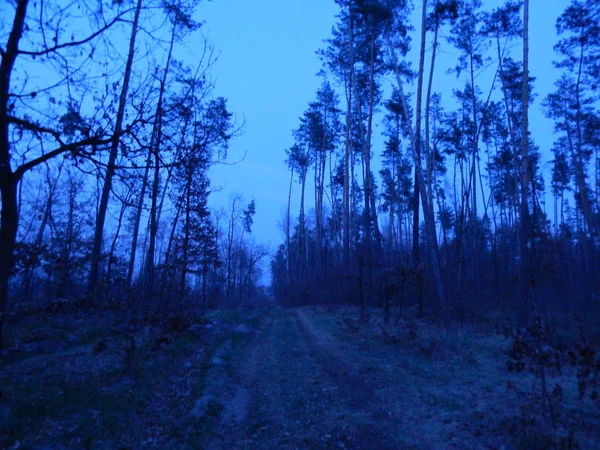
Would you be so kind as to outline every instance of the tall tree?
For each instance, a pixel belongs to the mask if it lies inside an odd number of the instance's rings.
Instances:
[[[521,212],[520,217],[521,225],[521,248],[522,270],[526,278],[523,302],[530,297],[529,275],[531,262],[531,246],[533,243],[531,233],[531,221],[529,211],[529,181],[530,177],[529,156],[529,130],[528,119],[529,97],[529,0],[524,0],[523,25],[523,65],[522,88],[522,122],[521,147],[522,151],[521,172]],[[526,303],[526,313],[529,313],[530,305]]]
[[[99,207],[97,213],[94,237],[94,243],[91,255],[91,263],[88,286],[89,292],[95,292],[99,281],[99,272],[104,233],[104,228],[112,184],[113,177],[115,173],[115,166],[119,150],[120,138],[124,125],[123,125],[127,103],[127,97],[129,90],[129,84],[133,67],[136,39],[138,31],[140,15],[143,3],[143,0],[137,0],[134,15],[129,43],[127,58],[124,71],[123,82],[121,89],[110,150]]]
[[[337,96],[327,81],[324,81],[317,93],[317,101],[310,103],[309,107],[301,118],[301,124],[295,135],[297,140],[307,148],[314,169],[315,207],[315,230],[316,234],[315,245],[315,270],[317,286],[320,285],[324,263],[323,247],[324,213],[325,180],[327,161],[330,153],[334,151],[339,137],[341,126],[339,115]],[[294,166],[289,166],[293,173]]]
[[[436,290],[437,301],[443,303],[445,298],[437,247],[437,241],[433,206],[430,202],[421,163],[420,155],[417,150],[417,139],[415,130],[412,126],[407,97],[404,91],[404,79],[406,75],[406,68],[399,62],[401,57],[405,56],[408,51],[404,21],[406,20],[406,7],[395,9],[396,16],[394,22],[387,27],[386,34],[387,47],[390,53],[390,66],[394,73],[401,102],[405,125],[409,133],[411,148],[414,164],[414,168],[420,188],[420,198],[425,220],[427,248]],[[424,65],[420,65],[419,71],[423,77]],[[427,23],[422,23],[423,28]],[[426,21],[426,15],[422,19]]]
[[[560,81],[561,95],[570,102],[570,108],[560,108],[560,98],[553,94],[548,98],[549,114],[554,118],[557,130],[566,134],[568,138],[578,201],[590,234],[598,237],[600,228],[592,200],[591,191],[587,179],[589,175],[586,168],[593,153],[592,148],[597,147],[597,138],[595,138],[600,120],[600,114],[595,103],[598,98],[598,84],[600,80],[600,66],[597,61],[600,56],[600,27],[599,23],[600,7],[597,2],[588,0],[573,0],[556,22],[557,33],[563,37],[555,47],[562,59],[555,63],[557,67],[565,69],[570,75],[564,75]],[[566,114],[561,114],[561,109]]]
[[[76,6],[72,4],[57,8],[50,16],[46,2],[34,2],[33,7],[38,9],[35,15],[28,15],[30,0],[19,0],[14,3],[14,15],[6,43],[2,49],[2,58],[0,64],[0,192],[2,200],[2,210],[0,216],[0,346],[2,337],[4,314],[8,298],[9,279],[14,265],[13,255],[15,247],[19,216],[17,200],[18,185],[26,172],[51,159],[67,152],[76,153],[90,147],[104,144],[109,141],[101,128],[95,128],[82,117],[70,101],[61,102],[61,107],[41,114],[36,113],[58,103],[54,95],[59,85],[77,82],[71,73],[73,59],[64,56],[74,48],[81,49],[79,72],[85,75],[92,64],[92,56],[100,36],[121,20],[122,12],[117,10],[112,18],[105,17],[96,23],[101,23],[101,27],[95,26],[94,17],[90,17],[90,32],[84,36],[72,36],[70,40],[64,36],[64,27],[70,19],[70,8]],[[48,61],[60,60],[56,74],[61,82],[57,83],[48,81],[46,85],[32,87],[32,93],[26,96],[14,92],[11,84],[16,71],[21,69],[16,63],[19,58],[27,60],[38,58]],[[11,130],[30,135],[37,144],[38,156],[28,158],[19,166],[13,167],[16,157],[17,145],[12,141]],[[55,30],[52,41],[46,40],[43,31],[41,40],[35,39],[36,32],[51,28]],[[21,99],[26,108],[33,107],[28,115],[16,109],[14,93]],[[43,143],[50,141],[54,147],[51,151],[44,151]],[[24,36],[28,37],[27,45],[21,46]],[[63,119],[70,127],[59,127]],[[70,137],[64,132],[68,129],[72,132]],[[102,110],[102,105],[98,104],[98,110]]]

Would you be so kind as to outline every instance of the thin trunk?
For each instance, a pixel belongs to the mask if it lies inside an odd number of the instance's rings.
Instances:
[[[365,187],[367,204],[371,204],[368,213],[369,225],[373,227],[377,249],[381,247],[381,242],[377,218],[377,214],[371,167],[371,157],[372,135],[374,108],[375,86],[375,40],[373,34],[371,37],[370,62],[369,85],[369,97],[367,131],[367,142],[365,150],[365,157],[366,183]],[[373,245],[369,240],[369,246]]]
[[[316,237],[314,245],[315,259],[315,277],[317,289],[319,289],[320,283],[320,272],[321,268],[320,264],[321,234],[321,219],[322,209],[320,203],[320,187],[319,185],[321,172],[320,167],[321,160],[319,155],[320,151],[315,147],[314,156],[314,191],[315,213],[315,231]]]
[[[471,96],[471,110],[473,123],[475,134],[473,137],[472,160],[470,172],[470,178],[469,182],[472,189],[472,220],[476,221],[478,214],[477,209],[477,187],[476,164],[478,157],[478,145],[479,131],[477,113],[477,104],[475,84],[475,71],[473,61],[473,56],[471,51],[470,66]]]
[[[396,79],[400,93],[405,121],[407,123],[410,137],[411,149],[415,166],[415,171],[418,183],[425,188],[425,192],[421,191],[421,201],[424,212],[427,244],[429,249],[429,254],[436,292],[437,300],[441,303],[445,302],[444,288],[443,286],[436,244],[437,240],[432,205],[429,204],[429,200],[424,183],[424,178],[417,149],[417,140],[415,132],[410,124],[410,118],[408,104],[406,97],[404,93],[402,76],[397,66],[395,72]],[[393,47],[388,37],[388,45],[391,50]],[[422,78],[422,66],[420,72]]]
[[[160,304],[164,311],[167,309],[167,298],[166,294],[168,282],[170,279],[172,273],[171,262],[172,249],[178,222],[181,212],[181,207],[176,205],[176,210],[171,229],[164,260],[164,268],[162,280],[160,288]]]
[[[306,239],[305,216],[305,190],[306,184],[307,168],[302,168],[303,172],[301,176],[301,196],[299,220],[299,237],[298,242],[299,246],[300,266],[301,282],[305,283],[308,266],[307,262]]]
[[[116,243],[119,236],[122,225],[123,219],[127,206],[127,202],[123,202],[120,210],[118,219],[117,228],[111,244],[110,250],[108,256],[107,278],[110,282],[111,271],[112,273],[113,260],[116,247]]]
[[[99,281],[99,271],[100,259],[102,248],[104,227],[113,177],[115,172],[115,164],[119,149],[120,137],[122,132],[130,80],[133,64],[135,49],[135,45],[138,28],[139,19],[143,1],[138,0],[136,6],[129,45],[128,54],[125,70],[122,89],[121,90],[113,137],[99,206],[96,221],[93,247],[91,257],[91,265],[88,286],[88,292],[95,292]]]
[[[351,57],[351,63],[348,84],[346,88],[347,107],[346,116],[345,142],[344,155],[344,180],[343,203],[344,212],[343,213],[344,267],[348,270],[350,261],[350,170],[350,156],[351,148],[350,144],[351,130],[352,102],[354,78],[354,64],[352,51],[353,45],[353,16],[350,12],[349,25],[350,34],[349,41]]]
[[[44,234],[49,218],[51,214],[55,191],[61,175],[64,164],[64,158],[59,167],[57,176],[53,183],[50,182],[49,169],[48,170],[47,177],[49,188],[48,197],[44,209],[41,222],[34,243],[35,248],[39,249],[42,243]],[[29,267],[25,276],[23,288],[23,295],[26,299],[30,297],[30,290],[35,266]]]
[[[593,236],[597,236],[598,232],[597,225],[590,202],[589,195],[589,189],[586,181],[585,164],[582,157],[583,150],[582,147],[583,136],[581,120],[582,115],[581,106],[581,81],[583,68],[584,52],[584,44],[582,40],[579,62],[576,90],[576,114],[577,150],[573,157],[573,162],[576,184],[579,191],[579,195],[581,203],[581,211],[589,232]]]
[[[423,0],[422,7],[421,27],[418,80],[417,79],[416,120],[414,148],[415,152],[414,157],[415,161],[413,213],[413,262],[418,274],[417,287],[417,291],[419,310],[419,315],[423,314],[423,294],[422,277],[421,272],[418,268],[421,259],[419,241],[420,210],[419,201],[419,196],[424,194],[426,187],[423,179],[418,176],[421,169],[421,148],[422,144],[421,135],[422,91],[423,91],[424,64],[427,27],[426,28],[427,12],[427,0]],[[409,125],[408,117],[406,119]],[[428,250],[433,252],[433,249]]]
[[[227,271],[226,292],[226,298],[228,306],[230,306],[231,295],[232,285],[232,266],[234,229],[235,225],[235,206],[237,199],[237,197],[232,200],[232,207],[231,214],[229,222],[228,231],[227,254],[227,266],[226,273]]]
[[[192,183],[192,168],[188,167],[188,171],[186,185],[184,194],[185,198],[184,221],[183,228],[184,226],[184,233],[182,245],[182,260],[180,282],[180,287],[179,287],[182,297],[184,296],[186,288],[186,279],[188,268],[188,256],[189,250],[190,230],[191,200],[190,191]]]
[[[166,88],[167,77],[169,72],[171,59],[174,45],[176,26],[174,25],[172,31],[169,49],[162,78],[160,84],[160,90],[157,102],[156,117],[153,133],[155,137],[155,142],[150,145],[154,155],[154,174],[152,186],[151,206],[150,215],[150,236],[148,250],[146,257],[146,298],[149,299],[154,295],[154,267],[156,248],[156,237],[158,229],[158,216],[157,212],[160,177],[160,160],[159,153],[162,142],[163,108],[163,100]],[[166,191],[167,187],[165,184],[164,188]]]
[[[290,236],[291,228],[290,230],[291,224],[290,222],[291,218],[291,201],[293,181],[294,171],[292,167],[291,171],[289,188],[288,195],[287,213],[286,232],[287,261],[288,284],[290,288],[292,284],[292,272],[291,255],[292,257],[291,248]]]
[[[149,150],[143,177],[141,189],[135,214],[133,228],[133,232],[127,276],[127,280],[126,287],[131,287],[136,256],[140,223],[142,214],[145,195],[148,179],[149,171],[151,163],[151,153]]]
[[[181,207],[177,206],[171,229],[169,240],[165,254],[165,266],[166,270],[169,270],[170,262],[172,253],[172,249],[176,230],[179,219],[181,212]]]
[[[430,203],[433,204],[434,168],[434,156],[430,146],[430,113],[432,89],[437,52],[439,25],[437,21],[435,25],[429,75],[425,106],[425,149],[427,156],[427,175],[428,189],[430,197]]]
[[[523,276],[523,308],[521,320],[526,323],[529,319],[530,307],[529,303],[530,281],[529,273],[530,267],[530,241],[531,237],[528,201],[529,169],[529,163],[528,148],[529,144],[528,133],[528,114],[529,92],[528,84],[529,80],[529,0],[524,0],[524,7],[523,32],[523,66],[522,89],[522,144],[521,153],[522,158],[521,171],[521,209],[520,214],[521,224],[521,269]]]
[[[158,150],[157,147],[154,151],[154,173],[152,186],[151,204],[149,222],[149,238],[144,270],[145,278],[145,295],[146,301],[150,301],[154,293],[154,263],[156,243],[156,237],[158,228],[157,217],[157,201],[159,188],[160,160],[158,154]]]

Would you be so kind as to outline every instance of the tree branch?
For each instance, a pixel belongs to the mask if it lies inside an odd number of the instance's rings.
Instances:
[[[59,147],[32,160],[27,162],[16,168],[14,175],[16,181],[20,180],[26,172],[47,161],[59,155],[68,151],[73,151],[79,148],[91,145],[96,146],[111,143],[114,137],[110,137],[105,139],[101,139],[97,137],[91,137],[79,141],[59,146]]]
[[[116,23],[122,21],[122,17],[127,11],[117,16],[111,21],[101,28],[89,36],[79,41],[75,41],[67,43],[59,44],[53,47],[47,48],[41,51],[36,51],[18,50],[19,54],[30,56],[41,56],[49,54],[57,51],[62,49],[76,46],[84,44],[89,42],[106,31]]]

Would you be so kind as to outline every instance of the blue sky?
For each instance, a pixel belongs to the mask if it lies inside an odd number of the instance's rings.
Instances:
[[[221,55],[211,72],[216,82],[216,94],[228,97],[230,109],[235,112],[239,122],[245,120],[244,133],[232,142],[229,160],[234,162],[246,154],[244,161],[236,165],[214,167],[211,176],[213,186],[224,186],[224,191],[212,194],[212,205],[227,204],[231,192],[241,192],[247,201],[256,197],[257,209],[254,231],[258,242],[269,244],[274,248],[281,240],[282,235],[277,224],[286,205],[289,176],[284,163],[286,149],[292,145],[292,129],[298,127],[298,119],[318,88],[320,81],[316,75],[321,66],[315,52],[330,33],[338,9],[333,1],[319,0],[286,1],[278,0],[216,0],[210,3],[204,2],[198,8],[198,17],[206,21],[206,31]]]
[[[338,10],[333,0],[215,0],[199,3],[197,18],[206,22],[205,30],[220,55],[211,72],[216,82],[216,94],[225,96],[240,122],[245,120],[244,133],[233,141],[229,153],[229,161],[236,161],[246,154],[245,159],[237,165],[215,167],[211,174],[213,186],[223,186],[223,190],[212,195],[211,202],[213,206],[227,205],[230,193],[242,193],[247,201],[255,197],[257,204],[254,233],[257,241],[269,245],[274,250],[284,237],[279,225],[287,202],[289,175],[284,163],[286,150],[294,143],[290,132],[299,125],[298,119],[314,96],[321,81],[315,74],[322,68],[315,51],[323,46],[323,40],[329,37]],[[537,77],[534,88],[538,96],[531,111],[531,129],[534,138],[544,154],[543,160],[547,163],[551,158],[549,151],[552,141],[552,123],[544,118],[540,102],[552,88],[558,73],[552,66],[556,19],[568,4],[568,0],[553,0],[544,2],[531,1],[530,60],[531,75]],[[462,86],[455,76],[438,73],[434,86],[435,91],[450,96],[452,88]],[[485,93],[488,88],[494,68],[481,77],[481,88]],[[447,63],[452,65],[454,49],[445,44],[442,49]],[[483,2],[486,11],[502,3],[496,0],[488,0]],[[520,40],[512,52],[516,60],[521,58]],[[376,135],[374,153],[378,157],[382,149],[377,147],[382,141]],[[421,11],[416,7],[414,16],[418,17]],[[414,50],[410,59],[416,64]],[[419,42],[413,41],[414,48]]]

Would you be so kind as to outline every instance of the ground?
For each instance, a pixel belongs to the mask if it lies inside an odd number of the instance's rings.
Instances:
[[[538,381],[532,375],[511,373],[505,368],[510,340],[487,323],[438,324],[407,318],[406,314],[392,326],[383,327],[378,311],[372,310],[369,324],[358,324],[356,308],[285,308],[204,313],[186,332],[146,337],[147,351],[140,354],[135,370],[127,376],[122,374],[128,354],[119,350],[119,343],[106,338],[106,330],[95,329],[89,321],[73,326],[73,320],[45,329],[34,320],[13,328],[27,331],[28,337],[13,330],[13,343],[19,341],[18,352],[3,352],[4,363],[0,373],[0,448],[64,449],[63,448],[206,448],[207,449],[511,449],[511,448],[569,448],[577,439],[581,448],[600,448],[600,422],[596,404],[577,399],[577,382],[569,371],[549,378],[549,382],[561,384],[565,397],[555,407],[561,414],[556,431],[549,426],[547,408],[537,394]],[[45,347],[43,344],[60,331],[64,346]],[[98,328],[109,319],[98,319]],[[67,322],[72,328],[65,333]]]

